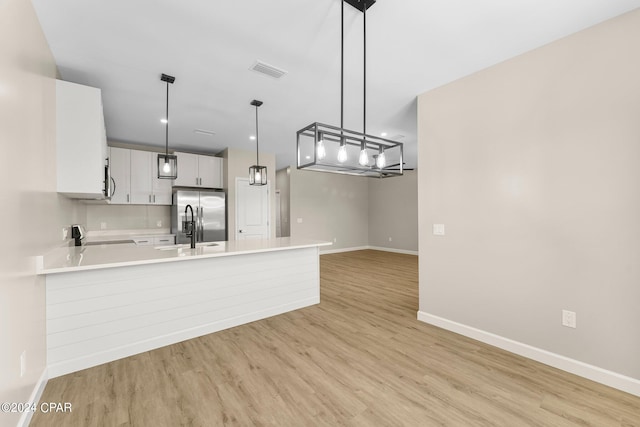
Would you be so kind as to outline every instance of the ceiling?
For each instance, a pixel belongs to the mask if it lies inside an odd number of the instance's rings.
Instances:
[[[254,150],[255,112],[249,101],[257,98],[265,103],[260,109],[260,150],[276,154],[278,169],[295,163],[296,130],[314,122],[340,125],[340,0],[192,0],[184,3],[172,0],[32,0],[56,61],[62,79],[102,88],[107,133],[109,140],[164,147],[165,83],[159,79],[162,72],[177,77],[170,89],[169,149],[216,153],[227,147]],[[367,11],[367,133],[395,138],[404,143],[407,168],[416,166],[416,96],[422,93],[640,6],[639,0],[379,0]],[[345,3],[345,129],[362,130],[363,99],[362,54],[362,14]],[[287,71],[279,80],[249,70],[257,59]],[[196,129],[211,131],[216,135],[196,134]]]

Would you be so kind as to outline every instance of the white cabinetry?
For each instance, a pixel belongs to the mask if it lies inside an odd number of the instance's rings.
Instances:
[[[111,170],[112,185],[111,192],[111,204],[130,204],[130,199],[131,184],[130,177],[130,154],[131,150],[122,148],[110,147],[109,150],[109,155]]]
[[[111,147],[112,174],[115,184],[115,191],[112,198],[111,204],[166,205],[171,205],[172,191],[171,180],[157,178],[157,153]]]
[[[107,148],[101,94],[100,89],[63,81],[56,80],[56,133],[57,191],[69,197],[91,199],[105,199],[105,167],[107,160]]]
[[[138,236],[133,238],[136,245],[143,246],[152,246],[171,245],[175,244],[175,235],[163,235],[161,236]]]
[[[176,186],[206,188],[222,188],[223,184],[223,159],[218,157],[176,152],[178,165],[178,178],[172,183]]]
[[[157,162],[157,153],[135,150],[131,150],[131,204],[144,204],[171,205],[172,191],[172,181],[167,179],[158,179]]]

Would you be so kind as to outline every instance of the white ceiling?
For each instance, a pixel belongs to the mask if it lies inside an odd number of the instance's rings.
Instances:
[[[108,139],[147,145],[164,146],[164,127],[160,122],[165,110],[165,83],[160,81],[161,72],[177,77],[170,89],[170,149],[216,153],[227,147],[255,150],[255,143],[247,138],[254,133],[255,117],[250,101],[257,98],[265,103],[260,109],[260,151],[276,153],[278,169],[295,163],[295,131],[315,121],[339,126],[340,110],[340,0],[135,0],[32,0],[63,79],[102,88]],[[367,132],[373,134],[404,135],[407,168],[416,165],[416,95],[638,7],[640,0],[380,0],[367,12],[367,100]],[[345,3],[345,128],[362,130],[362,14]],[[257,59],[288,71],[287,75],[278,80],[248,70]],[[215,131],[215,137],[194,133],[195,128]]]

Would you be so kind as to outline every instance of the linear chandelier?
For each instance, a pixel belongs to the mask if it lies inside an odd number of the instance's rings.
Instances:
[[[340,123],[339,127],[316,122],[309,125],[297,132],[297,168],[310,170],[379,178],[398,176],[403,175],[403,144],[398,142],[367,134],[366,129],[366,10],[374,4],[376,0],[341,0],[341,80]],[[363,81],[364,88],[363,103],[363,128],[362,132],[344,129],[344,6],[345,2],[363,13],[364,64]]]

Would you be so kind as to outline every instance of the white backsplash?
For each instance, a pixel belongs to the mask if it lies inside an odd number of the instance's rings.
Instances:
[[[170,229],[170,206],[123,205],[87,205],[86,212],[86,227],[88,231],[117,230]]]

